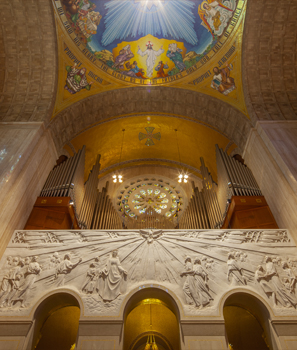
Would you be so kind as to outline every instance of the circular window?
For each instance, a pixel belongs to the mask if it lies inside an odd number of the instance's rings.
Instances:
[[[181,194],[174,185],[169,182],[165,182],[162,180],[151,179],[147,177],[143,179],[139,179],[135,182],[130,182],[129,185],[125,184],[119,191],[118,201],[119,211],[123,212],[124,216],[128,216],[132,218],[136,218],[140,215],[146,213],[148,209],[152,209],[157,213],[168,218],[172,218],[176,217],[178,212],[182,210],[183,200]]]

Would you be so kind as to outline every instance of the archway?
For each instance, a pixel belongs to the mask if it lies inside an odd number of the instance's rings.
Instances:
[[[57,293],[46,298],[37,308],[34,317],[34,331],[30,349],[39,350],[69,350],[76,341],[80,315],[80,307],[76,298],[70,294],[66,293]]]
[[[269,322],[270,316],[269,312],[264,304],[258,298],[246,293],[235,293],[228,297],[224,305],[223,311],[228,343],[231,344],[230,348],[234,350],[267,350],[275,349],[273,338]]]
[[[148,288],[137,292],[131,297],[126,306],[124,317],[124,350],[133,350],[156,349],[151,345],[156,344],[158,350],[180,350],[179,312],[176,303],[169,294],[156,288]]]

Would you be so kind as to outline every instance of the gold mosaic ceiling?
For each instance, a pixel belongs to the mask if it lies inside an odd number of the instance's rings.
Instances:
[[[128,117],[103,123],[87,130],[76,137],[71,142],[76,151],[84,145],[86,145],[86,177],[89,172],[96,159],[96,154],[101,154],[101,170],[117,165],[108,171],[112,171],[119,168],[118,163],[126,162],[125,167],[129,164],[136,165],[156,163],[153,159],[158,159],[158,164],[163,164],[179,168],[179,161],[191,167],[198,169],[200,168],[200,157],[204,158],[209,169],[214,174],[216,173],[215,156],[215,149],[214,145],[217,144],[225,150],[230,140],[217,131],[194,121],[164,116],[151,116],[150,124],[145,116]],[[154,145],[147,146],[147,138],[139,140],[139,133],[147,134],[145,129],[149,126],[154,128],[153,134],[160,133],[160,140],[152,138]],[[123,137],[123,130],[125,128],[122,155],[121,150]],[[230,152],[235,148],[234,144],[229,149]],[[70,146],[64,147],[71,153]],[[189,172],[194,172],[191,168]]]
[[[57,96],[52,118],[58,117],[67,108],[73,104],[108,91],[141,86],[167,86],[200,93],[208,95],[234,107],[242,115],[248,116],[243,93],[241,67],[242,37],[247,0],[223,0],[218,2],[211,0],[186,0],[182,2],[175,0],[138,1],[134,0],[82,0],[76,3],[69,0],[53,1],[58,39],[59,61],[59,74]],[[190,171],[195,172],[200,166],[200,157],[204,158],[211,173],[215,176],[215,143],[224,149],[231,141],[218,131],[196,122],[175,117],[152,116],[151,124],[147,124],[146,116],[128,117],[99,124],[76,136],[71,142],[76,150],[85,144],[87,148],[86,153],[86,176],[95,160],[96,154],[101,154],[101,170],[108,172],[127,165],[133,161],[133,165],[150,164],[168,165],[174,167],[179,167],[179,163],[184,163]],[[122,129],[125,129],[123,150],[121,155]],[[154,128],[151,135],[146,136],[148,126]],[[71,148],[66,144],[65,148],[71,153]],[[178,138],[180,152],[179,154],[176,137]]]

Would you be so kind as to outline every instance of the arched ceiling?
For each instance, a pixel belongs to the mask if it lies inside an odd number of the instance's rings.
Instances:
[[[243,40],[243,78],[246,104],[247,104],[249,114],[254,123],[258,120],[288,120],[297,119],[297,61],[296,57],[297,47],[297,29],[296,22],[297,4],[296,0],[268,0],[264,1],[252,0],[248,0],[247,5],[247,10]]]
[[[175,117],[200,121],[219,131],[239,146],[243,148],[251,125],[250,121],[241,113],[236,109],[217,99],[190,91],[165,87],[135,87],[122,90],[115,90],[91,97],[75,104],[52,120],[50,127],[53,135],[56,135],[55,140],[58,150],[82,131],[99,123],[106,120],[116,118],[122,118],[126,116],[148,115],[152,114],[157,115],[168,115],[173,118]]]
[[[85,95],[80,101],[75,101],[56,115],[53,119],[56,92],[58,88],[58,49],[53,7],[50,0],[15,1],[1,0],[0,7],[2,18],[2,26],[0,32],[0,120],[4,122],[21,122],[44,121],[50,129],[59,152],[62,152],[63,146],[80,135],[84,131],[92,127],[88,132],[104,121],[120,118],[123,123],[139,119],[139,127],[146,115],[165,118],[177,124],[183,118],[198,121],[218,130],[218,135],[234,142],[242,151],[250,129],[258,120],[273,120],[296,119],[297,103],[296,70],[296,40],[297,30],[295,17],[297,5],[295,0],[247,0],[246,18],[242,38],[242,56],[236,59],[242,69],[243,89],[249,120],[244,111],[229,103],[225,97],[220,95],[209,95],[210,90],[196,91],[187,81],[185,86],[163,86],[149,87],[137,86],[131,87],[119,86],[115,89],[109,88],[105,91],[98,88],[92,96]],[[237,80],[242,78],[236,75]]]
[[[97,154],[101,153],[101,173],[106,170],[113,171],[118,167],[130,165],[132,160],[134,165],[138,165],[155,161],[159,164],[166,164],[175,167],[180,167],[180,162],[187,165],[187,171],[193,172],[197,174],[195,170],[200,168],[200,157],[204,158],[209,169],[212,174],[216,174],[216,166],[214,145],[217,143],[221,148],[225,149],[229,144],[230,140],[218,132],[213,129],[193,121],[165,116],[151,116],[150,123],[145,116],[135,116],[110,121],[89,129],[75,137],[71,142],[76,151],[86,144],[86,160],[85,175],[87,176],[96,159]],[[150,131],[155,137],[148,136],[155,143],[149,146],[146,144],[148,137],[144,137]],[[235,147],[234,143],[229,149],[230,152]],[[152,131],[145,128],[152,127]],[[143,139],[139,138],[140,132]]]
[[[2,28],[0,32],[0,94],[1,98],[0,115],[0,121],[47,121],[52,115],[57,78],[58,76],[56,34],[52,5],[49,0],[20,1],[2,0],[0,4],[0,10],[2,14]],[[297,97],[296,76],[296,44],[297,28],[295,23],[296,5],[296,0],[269,0],[265,1],[247,0],[247,6],[243,42],[243,76],[246,102],[249,114],[253,121],[265,119],[279,120],[288,119],[296,119],[296,101]],[[210,96],[204,98],[211,101]],[[84,105],[84,100],[79,103]]]
[[[27,122],[44,121],[51,116],[55,100],[55,93],[56,89],[58,68],[57,63],[57,45],[56,33],[52,5],[49,0],[41,0],[31,1],[23,0],[19,1],[1,0],[0,3],[1,23],[0,36],[0,121],[9,122]]]

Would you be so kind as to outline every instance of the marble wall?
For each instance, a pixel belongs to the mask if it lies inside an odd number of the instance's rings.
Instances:
[[[251,130],[243,155],[246,164],[252,171],[261,189],[280,228],[288,228],[297,243],[297,144],[297,121],[276,122],[270,121],[267,122],[258,122],[255,128]]]
[[[101,230],[35,231],[17,230],[13,235],[0,262],[0,341],[14,340],[17,335],[23,345],[19,348],[26,350],[35,328],[35,324],[42,323],[38,318],[45,302],[57,294],[58,306],[62,295],[71,295],[80,309],[77,349],[90,350],[122,349],[125,335],[125,320],[133,308],[129,306],[134,299],[135,306],[141,300],[157,295],[174,312],[180,328],[181,349],[226,350],[225,323],[223,313],[224,306],[231,296],[240,294],[240,299],[249,297],[259,301],[272,325],[275,337],[270,343],[292,342],[297,322],[297,288],[296,283],[297,249],[288,230],[124,230],[105,231]],[[16,328],[5,329],[15,323]],[[273,349],[282,349],[281,344]],[[56,308],[57,304],[53,302],[52,307]]]
[[[49,131],[46,131],[42,123],[19,123],[0,123],[0,189],[1,193],[0,200],[0,256],[2,255],[11,236],[14,230],[23,228],[46,179],[58,156]]]

